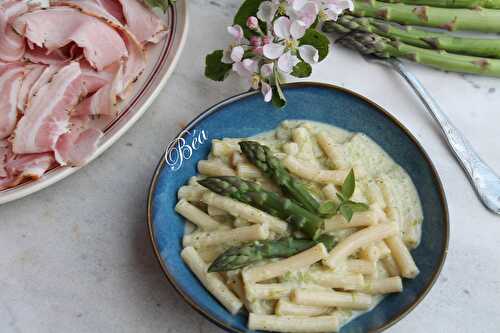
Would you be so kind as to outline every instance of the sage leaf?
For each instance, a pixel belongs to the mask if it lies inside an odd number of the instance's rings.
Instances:
[[[318,212],[323,215],[332,215],[336,213],[339,207],[332,201],[326,201],[322,203],[321,203],[318,209]]]
[[[349,207],[353,212],[363,212],[369,210],[369,206],[367,204],[359,202],[348,201],[344,203],[344,205]]]
[[[352,218],[354,212],[353,211],[348,205],[344,205],[344,204],[340,206],[339,210],[343,217],[348,221],[350,221]]]
[[[343,200],[348,200],[353,195],[355,188],[355,177],[353,169],[351,169],[351,170],[346,178],[343,183],[341,191],[342,194],[345,199]]]

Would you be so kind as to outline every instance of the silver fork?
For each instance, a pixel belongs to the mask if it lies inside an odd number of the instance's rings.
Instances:
[[[369,62],[379,63],[390,67],[397,71],[411,87],[418,96],[429,112],[439,125],[449,147],[467,175],[476,192],[484,205],[490,210],[496,214],[500,214],[500,178],[478,155],[468,141],[463,135],[452,123],[434,99],[423,86],[419,80],[407,69],[401,61],[393,58],[384,59],[374,56],[362,54],[363,58]]]

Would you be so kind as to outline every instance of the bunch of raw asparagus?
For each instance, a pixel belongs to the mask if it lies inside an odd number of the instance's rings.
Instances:
[[[289,257],[307,249],[321,242],[330,250],[335,244],[335,237],[323,234],[324,214],[320,204],[309,192],[304,184],[298,179],[289,174],[282,164],[280,160],[275,157],[269,148],[254,141],[241,141],[240,146],[242,151],[246,158],[264,173],[270,179],[279,186],[285,195],[264,190],[259,184],[234,176],[209,177],[198,181],[201,185],[216,193],[245,203],[287,221],[297,230],[301,231],[306,237],[300,239],[292,237],[287,237],[276,240],[261,241],[230,248],[215,260],[210,267],[208,271],[227,271],[241,268],[264,259]],[[353,172],[345,183],[350,183],[349,190],[344,195],[345,205],[357,207],[357,211],[369,209],[362,204],[349,201],[355,186]],[[336,214],[340,207],[339,205],[336,209],[330,210],[330,214]]]
[[[500,77],[500,0],[354,0],[355,8],[353,12],[342,16],[336,21],[327,21],[323,26],[324,32],[337,32],[344,35],[336,41],[347,47],[355,49],[364,54],[369,54],[384,58],[391,57],[404,58],[442,70]],[[492,34],[482,37],[466,37],[451,35],[450,31],[473,31]],[[429,31],[426,27],[435,29]]]

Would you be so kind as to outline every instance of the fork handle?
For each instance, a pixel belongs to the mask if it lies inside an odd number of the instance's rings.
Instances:
[[[500,214],[500,178],[479,156],[468,141],[463,135],[452,123],[432,96],[428,92],[417,78],[409,71],[405,67],[402,62],[396,59],[390,59],[389,61],[392,66],[407,82],[413,89],[427,109],[440,126],[441,130],[445,137],[448,145],[451,149],[468,177],[484,205],[489,209],[495,213]]]

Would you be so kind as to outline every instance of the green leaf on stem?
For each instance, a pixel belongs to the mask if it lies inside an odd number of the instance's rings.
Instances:
[[[296,77],[299,78],[303,78],[308,77],[310,76],[312,72],[312,68],[311,65],[303,61],[302,61],[293,67],[293,72],[292,70],[291,75]]]
[[[319,57],[319,61],[321,61],[328,55],[329,51],[330,42],[328,38],[324,34],[313,29],[311,28],[306,30],[305,34],[299,41],[299,45],[310,45],[314,47],[318,50]]]
[[[355,177],[353,169],[352,168],[348,175],[345,179],[342,186],[341,191],[342,194],[344,198],[344,200],[348,200],[353,195],[355,188]]]
[[[152,8],[160,8],[163,12],[167,12],[166,11],[170,5],[174,5],[176,0],[145,0],[145,3]]]
[[[352,218],[353,214],[357,212],[363,212],[369,210],[369,206],[367,204],[360,202],[356,202],[349,200],[352,196],[355,190],[355,176],[352,168],[348,175],[345,179],[341,188],[341,191],[336,193],[337,199],[338,197],[340,203],[336,204],[331,201],[326,201],[321,204],[319,208],[319,213],[324,217],[329,217],[336,214],[340,213],[349,223]]]
[[[212,53],[206,56],[205,76],[215,81],[222,81],[228,76],[232,66],[231,64],[226,64],[221,61],[223,56],[223,50],[217,50]]]
[[[343,205],[348,207],[354,212],[361,212],[369,210],[369,206],[367,204],[360,202],[346,201]]]
[[[345,205],[341,205],[339,208],[339,210],[342,216],[348,221],[350,221],[352,218],[354,212],[353,211],[349,206]]]
[[[245,36],[248,40],[249,38],[257,34],[251,30],[246,26],[246,22],[249,16],[256,16],[260,4],[264,0],[245,0],[242,4],[238,10],[234,18],[234,24],[239,24],[242,28]],[[261,28],[265,32],[265,22],[263,27],[262,25]]]
[[[318,212],[323,215],[330,216],[336,214],[336,213],[339,208],[333,201],[326,201],[322,203],[321,203],[318,209]]]
[[[281,109],[285,107],[287,103],[286,98],[281,88],[280,83],[280,75],[275,65],[274,70],[274,84],[272,87],[272,92],[273,92],[271,101],[274,106]]]
[[[278,108],[283,108],[286,106],[287,102],[285,97],[279,85],[279,83],[277,83],[275,87],[274,85],[272,88],[273,93],[271,102],[274,106]]]

